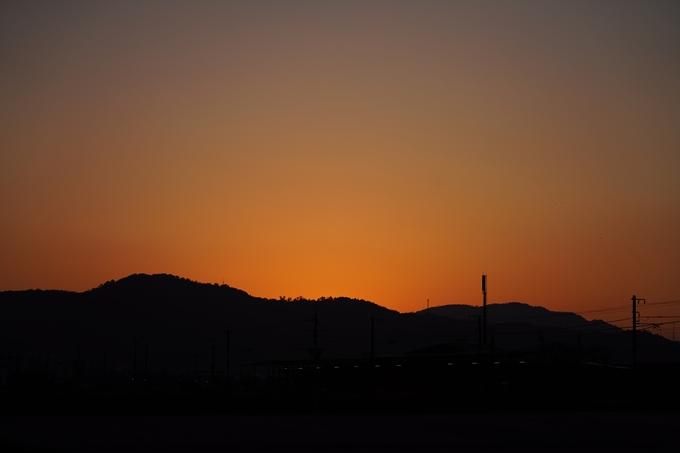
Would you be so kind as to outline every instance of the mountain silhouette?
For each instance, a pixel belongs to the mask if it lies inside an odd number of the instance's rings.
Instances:
[[[195,374],[214,372],[238,375],[242,366],[265,360],[292,359],[306,360],[312,356],[314,319],[318,320],[317,340],[320,357],[368,357],[372,351],[379,356],[403,354],[442,344],[454,345],[447,350],[475,351],[477,343],[477,323],[468,316],[480,313],[480,308],[460,305],[436,307],[416,313],[400,313],[368,301],[341,297],[323,298],[316,300],[282,298],[270,299],[255,297],[242,290],[225,285],[201,283],[171,275],[135,274],[84,292],[28,290],[0,292],[0,348],[22,362],[14,367],[24,369],[33,363],[49,361],[66,379],[73,374],[72,367],[94,373],[97,367],[115,370],[122,376],[147,368],[156,372]],[[586,320],[572,313],[558,313],[520,303],[489,305],[489,333],[500,350],[542,351],[544,360],[563,361],[586,360],[607,363],[626,363],[630,361],[630,333],[605,323]],[[680,346],[658,335],[640,331],[638,357],[639,362],[680,361]]]
[[[577,328],[584,331],[597,330],[605,332],[622,331],[618,327],[600,320],[589,321],[577,314],[569,312],[555,312],[540,306],[534,306],[518,302],[507,302],[509,303],[491,304],[487,305],[488,322],[499,323],[516,323],[537,326],[544,326],[566,328]],[[483,307],[459,304],[448,305],[433,307],[421,311],[418,313],[427,313],[456,319],[469,320],[470,316],[481,316]]]

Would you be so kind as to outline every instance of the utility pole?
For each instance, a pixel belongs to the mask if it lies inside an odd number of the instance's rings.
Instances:
[[[316,368],[316,364],[318,357],[318,319],[316,307],[315,305],[314,321],[313,342],[313,357],[314,365]]]
[[[135,337],[134,344],[134,356],[133,375],[133,381],[136,381],[137,379],[137,340]],[[135,383],[134,383],[135,385],[137,384]]]
[[[315,303],[314,320],[314,329],[313,338],[314,342],[313,357],[313,362],[314,396],[314,406],[313,404],[314,415],[316,416],[317,412],[318,402],[318,324],[317,307]]]
[[[482,314],[483,318],[483,343],[486,344],[487,342],[487,297],[486,280],[486,276],[484,273],[482,276],[482,282],[483,304],[483,312]]]
[[[374,339],[375,339],[374,334],[374,318],[372,315],[371,320],[371,357],[371,361],[375,360],[374,359],[375,348],[374,347],[375,344]]]
[[[211,352],[211,384],[214,388],[215,385],[214,382],[215,362],[215,343],[214,339],[212,339]]]
[[[227,348],[226,352],[227,356],[227,368],[226,373],[227,381],[227,385],[229,385],[230,375],[230,330],[227,330]]]
[[[631,301],[632,299],[632,327],[633,349],[633,368],[636,368],[637,356],[636,327],[637,329],[636,323],[637,319],[636,306],[636,297],[637,296],[633,295]]]
[[[478,351],[479,357],[481,360],[482,350],[482,318],[478,316],[477,318],[478,330]]]
[[[637,343],[636,339],[637,329],[637,318],[638,314],[636,306],[641,302],[646,305],[646,299],[637,298],[634,294],[631,299],[632,301],[632,322],[633,344],[633,368],[635,369],[637,366]]]
[[[145,361],[144,380],[144,387],[146,390],[148,383],[147,385],[148,379],[148,345],[146,345],[145,348]]]
[[[633,354],[633,384],[632,389],[634,394],[637,394],[638,375],[637,364],[637,341],[636,337],[637,331],[637,318],[639,313],[637,311],[637,305],[641,301],[646,305],[646,299],[641,299],[633,295],[631,299],[632,301],[632,320]]]
[[[478,350],[479,360],[481,360],[482,352],[482,316],[476,315],[469,315],[469,319],[470,321],[474,319],[476,319],[477,326],[478,346]]]

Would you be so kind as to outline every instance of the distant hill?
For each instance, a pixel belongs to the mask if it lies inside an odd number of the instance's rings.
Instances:
[[[590,331],[594,330],[613,333],[622,331],[622,329],[601,320],[589,321],[579,315],[569,312],[555,312],[540,306],[534,306],[518,302],[487,305],[487,322],[494,323],[514,323],[541,326],[577,329],[583,331]],[[428,313],[455,319],[469,320],[471,316],[482,316],[482,307],[458,304],[433,307],[423,310],[417,313]]]
[[[308,358],[313,344],[313,318],[317,313],[319,346],[323,351],[323,356],[361,356],[370,353],[370,317],[375,318],[376,351],[381,354],[391,354],[425,346],[438,341],[450,341],[452,331],[464,332],[468,323],[442,319],[433,321],[411,314],[404,315],[371,302],[343,297],[321,299],[314,301],[303,299],[268,299],[255,297],[227,285],[199,283],[175,276],[135,274],[117,281],[110,281],[84,293],[36,290],[0,292],[0,351],[11,350],[13,354],[54,354],[72,359],[80,352],[81,357],[100,358],[106,353],[109,362],[126,369],[133,367],[134,341],[138,346],[138,359],[149,348],[153,366],[175,369],[207,369],[211,360],[212,344],[216,345],[216,367],[225,370],[227,332],[230,339],[231,364],[237,372],[241,364],[275,358]]]
[[[374,321],[375,354],[380,355],[401,354],[441,344],[449,344],[468,350],[477,343],[477,323],[469,319],[470,315],[480,314],[480,308],[461,305],[438,307],[416,313],[400,313],[368,301],[341,297],[315,300],[259,298],[227,285],[199,283],[175,276],[135,274],[81,293],[37,290],[0,292],[0,355],[22,357],[22,367],[28,367],[39,356],[62,364],[66,374],[71,362],[80,356],[82,363],[107,363],[107,367],[126,373],[134,367],[135,343],[137,347],[137,368],[143,362],[153,369],[177,372],[206,372],[210,369],[214,344],[216,370],[224,371],[227,365],[226,352],[229,345],[231,372],[238,374],[240,367],[261,360],[287,358],[308,359],[313,344],[314,316],[318,318],[318,344],[326,358],[367,356],[371,349],[371,317]],[[489,333],[493,335],[496,347],[508,350],[546,350],[546,360],[582,360],[623,363],[630,360],[630,332],[584,319],[572,313],[559,313],[519,303],[489,305]],[[641,362],[680,361],[680,345],[648,332],[640,332],[638,357]]]

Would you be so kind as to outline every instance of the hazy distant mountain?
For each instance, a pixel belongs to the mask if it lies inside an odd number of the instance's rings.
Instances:
[[[104,361],[113,368],[125,371],[134,367],[134,347],[136,339],[138,366],[147,354],[150,368],[186,372],[209,369],[214,345],[216,370],[225,371],[228,337],[232,373],[238,373],[239,367],[255,361],[282,358],[309,358],[313,343],[314,317],[318,318],[318,344],[323,357],[367,356],[371,349],[371,318],[374,318],[375,355],[399,354],[444,343],[470,349],[477,344],[477,323],[468,316],[481,314],[480,307],[458,306],[435,307],[418,313],[402,314],[367,301],[347,298],[325,298],[314,301],[303,299],[263,299],[226,285],[199,283],[171,275],[150,275],[136,274],[81,293],[37,290],[0,292],[0,351],[9,355],[47,355],[66,364],[78,356],[83,360]],[[572,313],[557,313],[519,303],[489,305],[489,332],[498,348],[513,350],[574,350],[578,341],[582,346],[580,359],[622,364],[630,360],[630,333],[608,325],[589,322]],[[638,337],[640,345],[638,356],[640,361],[680,361],[680,345],[643,331]],[[554,360],[564,360],[563,354]]]
[[[540,306],[533,306],[518,302],[487,305],[487,322],[494,323],[516,323],[537,326],[544,326],[577,329],[584,331],[589,330],[596,330],[613,333],[622,330],[617,327],[600,320],[589,321],[579,315],[569,312],[555,312]],[[469,320],[471,316],[481,316],[483,307],[457,304],[433,307],[417,313],[427,313],[462,320]]]

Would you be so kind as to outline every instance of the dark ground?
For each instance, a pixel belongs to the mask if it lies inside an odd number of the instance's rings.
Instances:
[[[172,416],[3,416],[0,422],[0,449],[4,452],[129,452],[296,451],[362,451],[381,452],[404,451],[566,451],[680,451],[680,414],[671,413],[617,412],[593,412],[588,413],[505,413],[429,415],[307,415],[238,416],[234,415]]]

